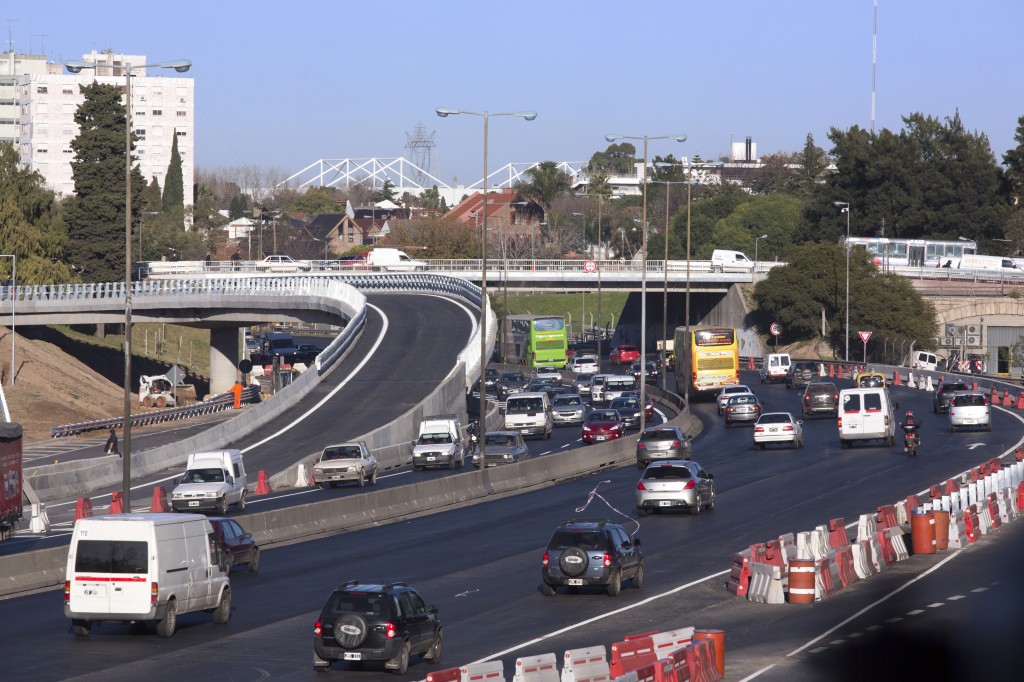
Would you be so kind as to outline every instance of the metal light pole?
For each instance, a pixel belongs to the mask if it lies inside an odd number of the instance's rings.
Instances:
[[[487,253],[486,249],[487,229],[487,216],[488,147],[489,117],[494,116],[511,116],[523,118],[528,121],[534,120],[537,116],[536,112],[508,112],[502,113],[476,112],[444,108],[438,108],[434,111],[440,117],[463,114],[483,117],[483,223],[481,233],[481,289],[480,318],[481,332],[479,382],[480,403],[479,408],[480,427],[482,431],[478,438],[481,460],[485,457],[486,409],[485,371],[487,366],[486,318],[487,302]],[[499,347],[502,340],[499,339]]]
[[[11,364],[10,385],[15,386],[16,370],[15,359],[16,319],[15,314],[17,295],[17,290],[16,267],[17,258],[16,254],[1,254],[0,258],[12,258],[11,297],[11,305],[12,309],[11,314]]]
[[[768,235],[764,234],[755,238],[755,249],[754,274],[756,275],[758,267],[758,248],[760,240],[767,239]]]
[[[644,431],[646,424],[645,412],[646,398],[646,293],[647,275],[647,185],[648,159],[648,142],[652,140],[673,139],[680,143],[686,140],[686,135],[654,136],[625,136],[609,134],[605,136],[606,141],[611,142],[623,139],[642,140],[644,149],[643,168],[643,194],[641,255],[642,271],[641,312],[641,335],[639,365],[641,371],[640,392],[640,432]]]
[[[601,289],[602,285],[601,272],[603,255],[602,240],[602,217],[603,197],[599,194],[598,201],[599,211],[598,218],[597,253],[597,279],[598,283],[597,296],[597,324],[600,330],[597,336],[597,348],[598,370],[600,370],[601,354],[601,349],[603,334],[603,330],[601,312]]]
[[[833,201],[834,205],[838,207],[843,207],[841,212],[846,213],[847,219],[847,224],[845,248],[846,254],[846,281],[845,304],[845,325],[844,329],[845,341],[845,352],[844,361],[849,363],[849,305],[850,283],[850,206],[849,202]]]
[[[664,276],[663,287],[663,317],[661,363],[661,382],[663,390],[667,390],[667,356],[666,347],[667,339],[668,295],[668,271],[667,267],[668,257],[668,238],[670,223],[670,188],[672,184],[684,184],[684,181],[653,181],[651,183],[666,184],[666,205],[664,243],[663,272]],[[662,162],[656,162],[656,166],[661,167],[682,165]]]
[[[133,395],[131,369],[132,287],[132,242],[131,238],[132,224],[132,198],[131,175],[132,164],[131,147],[132,138],[131,119],[131,80],[133,65],[126,63],[123,67],[125,78],[125,105],[126,115],[125,138],[125,154],[126,158],[125,171],[125,259],[124,350],[124,399],[122,471],[122,498],[123,510],[127,513],[131,511],[131,401]],[[186,59],[139,65],[133,68],[169,68],[181,73],[187,72],[193,63]],[[65,61],[65,66],[70,73],[76,74],[87,68],[95,69],[101,66],[91,62],[75,60]]]

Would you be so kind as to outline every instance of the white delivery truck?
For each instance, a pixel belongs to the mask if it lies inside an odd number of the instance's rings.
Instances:
[[[550,438],[553,430],[553,420],[552,409],[549,397],[546,392],[524,392],[510,395],[506,401],[504,420],[504,429],[510,431],[518,431],[524,436],[532,435],[542,438]]]
[[[954,263],[958,269],[991,270],[1005,272],[1022,273],[1021,269],[1017,265],[1013,259],[1006,257],[992,256],[973,254],[963,254],[958,263],[956,261],[952,261],[949,267],[953,267]]]
[[[427,262],[413,259],[405,252],[396,248],[384,247],[377,247],[367,252],[367,263],[370,269],[393,272],[402,272],[421,271],[427,269]]]
[[[212,611],[214,623],[223,624],[230,620],[231,599],[229,558],[220,552],[210,523],[205,516],[152,513],[137,513],[84,518],[75,521],[67,561],[64,594],[64,611],[76,636],[88,635],[94,622],[155,622],[158,636],[169,637],[175,633],[177,615],[198,611]]]
[[[841,390],[839,396],[838,428],[841,448],[852,447],[855,440],[880,440],[885,445],[890,447],[895,444],[896,419],[895,414],[896,405],[886,387],[874,387],[870,388],[854,388]]]
[[[236,449],[193,453],[188,456],[187,470],[171,493],[171,505],[174,511],[205,511],[214,510],[221,515],[226,515],[230,505],[236,505],[239,511],[244,511],[246,504],[246,489],[247,479],[241,452]]]
[[[711,262],[711,268],[712,272],[752,272],[755,264],[747,255],[740,251],[717,249],[713,251]]]
[[[455,414],[449,415],[437,415],[424,417],[421,421],[418,439],[412,442],[413,452],[413,469],[418,470],[430,467],[447,467],[451,469],[464,466],[465,456],[461,422]]]

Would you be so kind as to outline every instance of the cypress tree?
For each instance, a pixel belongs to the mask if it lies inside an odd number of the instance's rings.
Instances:
[[[177,135],[175,130],[172,144],[171,157],[166,176],[162,199],[163,212],[169,215],[182,212],[184,207],[184,194],[182,162],[178,149]]]

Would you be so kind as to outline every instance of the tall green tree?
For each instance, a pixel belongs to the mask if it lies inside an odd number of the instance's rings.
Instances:
[[[297,197],[295,201],[288,206],[287,210],[301,213],[309,219],[313,219],[319,215],[337,213],[341,210],[336,190],[329,187],[311,187]]]
[[[62,260],[67,239],[66,227],[53,192],[45,187],[45,179],[38,173],[21,167],[18,154],[11,143],[1,143],[0,148],[0,253],[17,256],[18,284],[61,283],[75,281],[75,277]],[[0,262],[0,272],[5,280],[12,273],[13,259],[3,258]]]
[[[243,217],[250,209],[249,198],[244,194],[239,193],[232,197],[229,208],[229,216],[231,220],[236,220]]]
[[[635,146],[631,142],[613,143],[603,152],[594,152],[588,164],[588,169],[593,173],[603,173],[614,176],[632,175],[635,163],[637,163]]]
[[[383,186],[381,188],[373,190],[370,197],[370,200],[375,203],[385,201],[390,201],[394,202],[396,199],[396,189],[394,185],[389,179],[385,179]]]
[[[178,148],[178,137],[175,131],[173,136],[170,160],[165,180],[162,198],[162,208],[165,213],[171,215],[182,215],[184,210],[184,193],[182,161]]]
[[[803,205],[799,199],[790,195],[778,193],[754,197],[740,204],[727,216],[717,221],[713,229],[712,236],[714,247],[744,251],[752,257],[756,254],[759,260],[771,260],[785,257],[788,246],[792,244],[800,221]],[[766,239],[754,242],[763,235],[767,235]]]
[[[74,119],[80,131],[70,144],[75,156],[70,165],[76,194],[67,204],[65,213],[69,240],[66,252],[69,265],[87,281],[120,281],[125,275],[125,138],[126,114],[120,87],[93,82],[79,88],[85,99],[75,113]],[[146,182],[134,165],[131,177],[133,200],[131,210],[133,222],[137,220],[142,204],[142,192]]]

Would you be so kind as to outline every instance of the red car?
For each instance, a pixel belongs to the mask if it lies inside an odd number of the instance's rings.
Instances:
[[[239,524],[234,519],[219,517],[208,517],[213,529],[217,544],[225,555],[231,558],[231,566],[246,565],[249,572],[257,572],[259,567],[260,551],[257,543],[251,533],[245,532]]]
[[[609,355],[609,360],[612,364],[623,365],[629,365],[639,360],[639,351],[636,346],[628,345],[621,345],[614,348]]]
[[[588,445],[593,443],[619,439],[624,436],[624,425],[617,410],[609,409],[598,409],[591,412],[587,417],[582,427],[581,437],[584,444]]]

